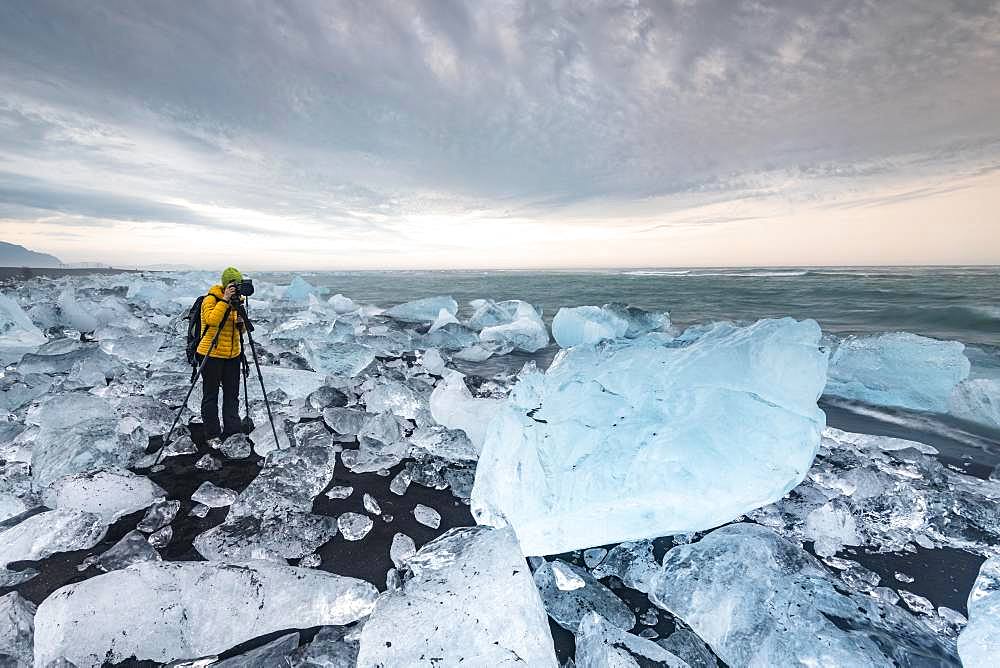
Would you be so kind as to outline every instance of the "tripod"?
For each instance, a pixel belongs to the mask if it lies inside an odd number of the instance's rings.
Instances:
[[[199,377],[203,377],[203,371],[211,353],[215,348],[219,340],[222,329],[222,324],[226,322],[235,307],[243,323],[251,349],[272,432],[277,446],[279,441],[264,383],[254,342],[251,333],[255,328],[242,304],[229,302],[215,334],[207,351],[193,375],[187,393],[167,434],[163,440],[164,446],[154,462],[154,466],[160,463],[165,449],[170,442],[170,438],[191,395]],[[249,372],[249,367],[243,348],[243,331],[240,331],[241,352],[244,381],[245,407],[249,419],[249,409],[247,379]]]

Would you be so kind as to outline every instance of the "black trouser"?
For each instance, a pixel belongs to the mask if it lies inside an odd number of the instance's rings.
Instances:
[[[206,438],[222,436],[223,438],[242,431],[242,424],[238,411],[239,401],[240,368],[241,362],[240,357],[228,359],[209,357],[202,371],[203,393],[201,408],[202,420],[204,424]],[[222,409],[223,427],[220,431],[218,409],[218,398],[220,385],[223,393]],[[198,356],[199,363],[203,357]]]

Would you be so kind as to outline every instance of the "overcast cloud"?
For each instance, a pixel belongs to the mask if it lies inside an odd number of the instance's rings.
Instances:
[[[363,255],[385,246],[428,250],[465,226],[486,243],[490,233],[467,223],[489,219],[496,235],[546,236],[540,225],[563,236],[598,227],[602,233],[669,228],[686,209],[680,225],[751,225],[759,213],[724,204],[766,198],[831,207],[878,203],[891,184],[930,179],[978,177],[1000,166],[1000,3],[962,0],[685,1],[665,2],[456,2],[59,2],[11,0],[0,5],[0,224],[45,251],[43,223],[96,228],[115,220],[141,236],[144,224],[159,235],[280,235],[289,252],[320,238]],[[885,196],[922,198],[963,186],[923,184]]]

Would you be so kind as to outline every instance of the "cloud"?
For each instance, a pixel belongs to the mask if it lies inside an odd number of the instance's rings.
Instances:
[[[346,0],[342,2],[83,3],[47,0],[13,0],[0,9],[0,204],[87,217],[201,226],[207,230],[246,228],[248,218],[308,235],[419,236],[419,216],[484,212],[493,221],[529,216],[543,220],[575,210],[613,212],[617,203],[654,200],[668,208],[695,195],[736,200],[785,192],[794,198],[824,197],[866,184],[974,164],[986,169],[996,162],[1000,123],[1000,4],[954,0],[892,0],[643,2],[517,1],[501,3]]]

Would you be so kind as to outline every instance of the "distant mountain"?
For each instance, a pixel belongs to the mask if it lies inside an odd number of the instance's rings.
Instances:
[[[4,242],[0,241],[0,267],[58,268],[62,266],[61,261],[54,256],[29,250],[19,245]]]

